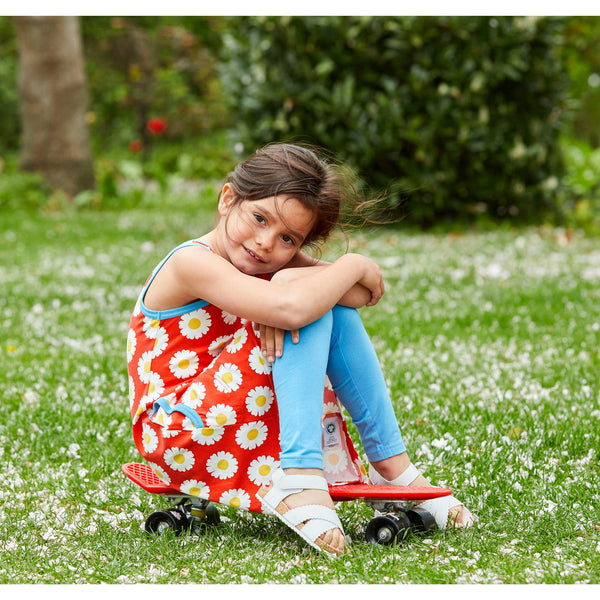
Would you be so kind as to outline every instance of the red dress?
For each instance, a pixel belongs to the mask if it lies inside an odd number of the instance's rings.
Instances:
[[[279,466],[279,419],[270,366],[260,351],[260,341],[250,323],[202,300],[173,310],[152,311],[143,306],[144,294],[154,277],[172,253],[185,246],[198,245],[212,252],[210,247],[197,239],[177,247],[158,265],[142,290],[131,319],[128,335],[127,353],[133,433],[136,446],[158,477],[171,487],[184,493],[246,510],[261,512],[261,505],[255,494],[262,485],[269,482],[273,471]],[[364,480],[364,471],[342,420],[340,430],[343,449],[338,452],[330,442],[324,447],[326,468],[331,480]],[[339,405],[330,389],[326,394],[325,413],[339,413]]]

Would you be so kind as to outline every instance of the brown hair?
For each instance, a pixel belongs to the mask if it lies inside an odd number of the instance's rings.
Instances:
[[[295,198],[314,213],[316,217],[313,228],[304,241],[304,245],[316,246],[324,242],[339,221],[341,207],[350,188],[345,181],[344,171],[331,161],[326,160],[322,151],[302,145],[282,143],[275,143],[258,150],[246,160],[240,163],[226,180],[232,187],[236,197],[235,204],[247,200],[258,200],[279,195],[285,195]]]

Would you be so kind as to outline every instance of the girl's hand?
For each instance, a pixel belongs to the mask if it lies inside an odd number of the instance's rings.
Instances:
[[[285,330],[258,323],[253,323],[253,328],[259,335],[261,343],[261,353],[267,358],[268,362],[273,363],[276,357],[280,357],[283,352]],[[299,340],[299,330],[291,330],[292,340],[295,345]]]
[[[364,256],[357,254],[350,254],[345,257],[353,257],[350,259],[358,262],[363,272],[363,276],[357,282],[368,290],[371,296],[369,301],[364,306],[372,306],[376,305],[384,294],[385,289],[383,277],[379,266],[372,260]]]

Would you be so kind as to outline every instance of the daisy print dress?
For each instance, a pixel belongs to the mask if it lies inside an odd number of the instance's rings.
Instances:
[[[183,246],[198,245],[209,251],[213,250],[200,240],[191,240],[175,248],[155,269],[142,290],[131,318],[127,343],[130,406],[136,447],[158,477],[173,489],[218,503],[261,513],[261,503],[255,496],[259,488],[270,481],[272,473],[279,465],[279,421],[270,365],[261,353],[260,342],[250,322],[230,314],[203,300],[178,308],[165,311],[152,311],[143,305],[144,295],[154,277],[172,254]],[[352,461],[359,459],[352,446]],[[350,440],[344,426],[344,438]]]

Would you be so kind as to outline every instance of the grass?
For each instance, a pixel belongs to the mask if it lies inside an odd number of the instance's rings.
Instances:
[[[465,533],[437,532],[393,548],[370,546],[362,540],[370,509],[358,502],[340,504],[339,513],[352,540],[352,555],[333,561],[309,551],[302,541],[271,517],[222,509],[223,525],[205,535],[149,539],[142,529],[146,515],[165,504],[132,484],[121,473],[120,464],[139,459],[130,435],[125,364],[125,342],[130,312],[144,278],[163,255],[178,243],[210,229],[216,193],[210,185],[194,194],[182,191],[177,202],[151,193],[139,207],[121,212],[105,210],[3,211],[0,220],[0,263],[2,338],[0,348],[0,458],[4,470],[0,490],[0,583],[406,583],[421,584],[488,583],[600,583],[599,365],[600,361],[600,251],[597,240],[541,227],[512,231],[423,234],[388,228],[351,234],[350,248],[376,258],[385,272],[387,292],[379,306],[362,312],[384,369],[412,460],[436,483],[449,486],[482,520],[476,528]],[[325,255],[330,258],[345,244],[337,238]]]

